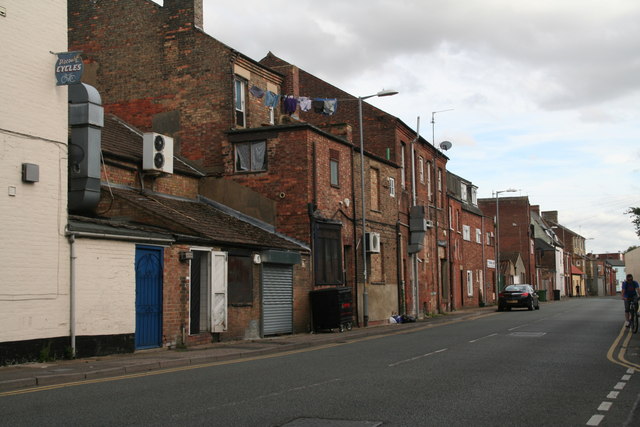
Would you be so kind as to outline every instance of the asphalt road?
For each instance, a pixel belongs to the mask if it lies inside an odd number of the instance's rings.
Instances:
[[[540,311],[515,310],[501,313],[494,312],[474,320],[414,329],[409,332],[387,336],[378,336],[244,361],[229,361],[198,368],[185,368],[137,377],[120,377],[97,383],[89,383],[0,397],[0,425],[199,425],[234,426],[474,426],[632,426],[640,424],[633,416],[640,394],[640,375],[615,357],[614,344],[621,345],[622,303],[617,299],[584,298],[543,305]]]

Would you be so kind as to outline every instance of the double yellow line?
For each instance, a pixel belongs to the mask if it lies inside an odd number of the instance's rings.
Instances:
[[[627,368],[631,368],[640,371],[640,365],[630,362],[626,358],[626,352],[633,333],[630,329],[623,326],[618,336],[611,346],[607,354],[607,359],[613,363]]]

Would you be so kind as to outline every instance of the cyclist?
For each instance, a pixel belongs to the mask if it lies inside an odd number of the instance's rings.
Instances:
[[[622,284],[622,297],[624,301],[625,313],[625,326],[628,327],[630,326],[631,315],[630,310],[630,303],[633,299],[637,299],[639,295],[638,290],[640,286],[638,282],[634,280],[632,274],[627,274],[626,279]]]

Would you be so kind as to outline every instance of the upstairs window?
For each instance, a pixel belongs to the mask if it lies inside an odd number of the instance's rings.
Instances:
[[[420,156],[419,155],[418,160],[419,181],[419,182],[423,184],[425,183],[424,168],[424,160],[422,156]]]
[[[482,232],[481,230],[476,228],[476,243],[482,244]]]
[[[396,192],[395,187],[395,180],[393,177],[389,177],[389,189],[390,197],[395,197]]]
[[[461,198],[463,201],[467,201],[467,186],[465,183],[461,183]]]
[[[267,163],[266,150],[266,141],[258,141],[256,142],[243,142],[234,144],[235,154],[235,172],[249,172],[262,171],[266,170]]]
[[[402,189],[406,189],[405,166],[405,147],[406,147],[404,143],[401,143],[401,151],[400,155],[401,165],[401,185]]]
[[[246,127],[246,88],[247,84],[246,80],[236,77],[234,81],[234,98],[235,116],[236,126],[242,127]]]
[[[463,239],[467,241],[471,241],[471,230],[470,226],[466,225],[463,225]]]
[[[334,187],[339,187],[339,152],[336,150],[330,150],[330,185]]]

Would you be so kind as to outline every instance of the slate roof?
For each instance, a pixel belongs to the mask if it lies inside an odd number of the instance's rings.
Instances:
[[[233,215],[229,213],[230,208],[220,209],[215,202],[202,197],[194,200],[134,189],[114,186],[107,190],[103,185],[103,197],[108,197],[113,194],[115,203],[121,203],[126,205],[128,216],[124,220],[132,224],[142,224],[170,232],[179,240],[187,241],[191,239],[205,240],[211,243],[225,246],[229,245],[265,249],[269,248],[299,251],[310,251],[303,243],[269,229],[269,224],[261,224],[255,220],[251,222],[242,218],[242,214]],[[122,219],[111,219],[112,223],[122,222]]]
[[[106,157],[110,157],[132,162],[141,165],[143,154],[143,132],[126,123],[114,115],[110,114],[106,114],[104,118],[104,126],[101,133],[101,148]],[[174,172],[189,175],[202,177],[206,175],[199,167],[186,159],[174,153]]]

